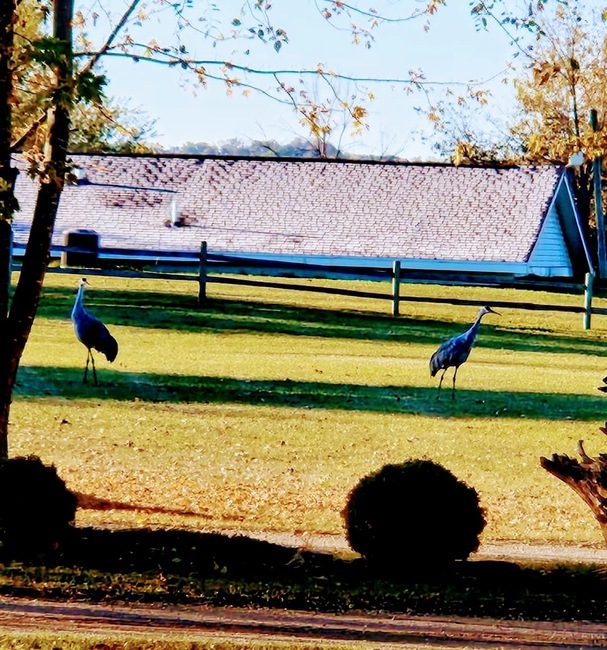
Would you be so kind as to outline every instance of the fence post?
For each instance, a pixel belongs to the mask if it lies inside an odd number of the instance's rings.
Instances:
[[[206,291],[207,279],[207,242],[202,240],[200,248],[199,271],[199,286],[198,303],[200,307],[205,306],[207,301]]]
[[[400,261],[394,261],[392,268],[392,316],[399,316],[400,290],[400,276],[401,266]]]
[[[589,330],[591,326],[592,305],[593,289],[594,273],[590,272],[585,275],[585,291],[584,295],[585,299],[584,304],[584,309],[583,326],[585,330]]]

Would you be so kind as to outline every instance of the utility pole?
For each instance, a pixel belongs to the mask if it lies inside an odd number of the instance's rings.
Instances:
[[[596,226],[597,232],[597,250],[598,272],[599,278],[603,280],[607,279],[607,261],[605,237],[605,223],[603,211],[602,192],[602,182],[601,178],[602,170],[602,156],[597,156],[593,161],[593,180],[595,211]],[[590,112],[590,124],[594,132],[598,132],[599,129],[597,111],[593,108]]]

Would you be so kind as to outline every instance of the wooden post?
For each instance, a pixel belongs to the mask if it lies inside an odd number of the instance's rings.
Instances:
[[[597,239],[597,250],[598,272],[599,279],[603,280],[607,279],[607,258],[605,236],[605,224],[603,211],[601,169],[602,171],[602,158],[598,155],[593,161],[593,180],[595,212]],[[597,111],[593,109],[590,112],[590,124],[594,132],[599,132]]]
[[[592,303],[593,291],[594,273],[587,273],[585,276],[584,310],[583,323],[583,328],[588,331],[591,327]]]
[[[392,303],[392,316],[399,316],[400,290],[400,274],[401,268],[400,261],[394,261],[392,268],[392,294],[393,298]]]
[[[199,271],[199,288],[198,301],[199,307],[206,306],[207,300],[206,290],[207,278],[207,242],[203,241],[200,248]]]

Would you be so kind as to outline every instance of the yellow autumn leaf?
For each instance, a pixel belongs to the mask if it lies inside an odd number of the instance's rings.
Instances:
[[[72,20],[72,26],[75,27],[83,27],[85,24],[85,19],[83,14],[81,11],[77,11],[74,16]]]

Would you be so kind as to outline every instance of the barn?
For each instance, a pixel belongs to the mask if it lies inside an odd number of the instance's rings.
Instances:
[[[391,162],[166,155],[73,154],[75,174],[62,193],[54,235],[54,245],[62,244],[66,233],[83,230],[96,233],[101,247],[197,252],[205,240],[210,251],[294,262],[388,268],[398,260],[404,273],[434,276],[464,275],[509,278],[582,279],[592,268],[588,244],[574,201],[567,168],[555,166],[519,167],[481,167]],[[14,162],[21,170],[15,188],[21,208],[14,221],[15,247],[26,244],[37,188],[25,172],[25,162],[17,155]]]

